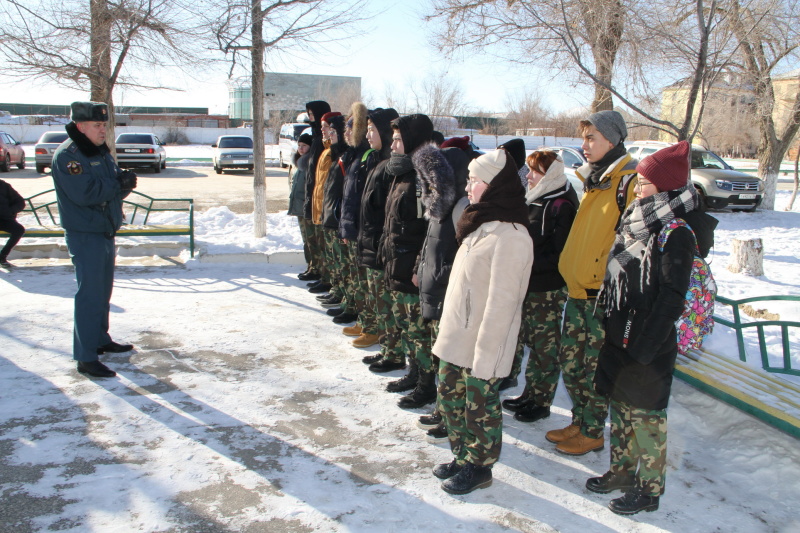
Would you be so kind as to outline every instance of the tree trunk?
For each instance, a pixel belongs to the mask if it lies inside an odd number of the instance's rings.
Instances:
[[[777,141],[773,143],[765,139],[762,132],[762,138],[759,149],[758,160],[758,177],[763,180],[765,189],[763,195],[763,199],[760,208],[768,210],[774,210],[775,206],[775,200],[778,178],[784,152],[780,150],[776,147]]]
[[[267,233],[267,218],[265,168],[265,155],[264,88],[264,73],[263,58],[264,52],[262,28],[263,24],[263,15],[261,11],[261,0],[252,0],[251,55],[251,73],[253,130],[254,152],[254,237],[259,238],[265,237]]]
[[[113,100],[113,88],[110,83],[111,75],[111,32],[112,18],[108,10],[107,0],[91,0],[90,6],[91,20],[90,50],[91,56],[90,95],[90,101],[107,103],[108,109],[108,119],[106,137],[106,142],[116,160],[115,137],[115,114]]]
[[[752,276],[761,276],[764,274],[763,267],[763,257],[764,253],[762,240],[760,237],[746,240],[733,239],[732,244],[733,248],[731,258],[731,263],[727,266],[728,270],[734,273],[740,273]]]
[[[798,145],[794,160],[794,182],[791,196],[789,201],[784,211],[791,211],[798,192],[798,187],[800,184],[799,168],[800,164],[800,143]]]

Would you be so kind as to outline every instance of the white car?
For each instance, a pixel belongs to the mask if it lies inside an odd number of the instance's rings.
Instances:
[[[251,171],[254,169],[254,155],[253,151],[254,145],[252,138],[247,136],[237,135],[225,135],[219,137],[216,143],[211,145],[214,149],[213,160],[214,169],[217,174],[221,174],[226,169],[245,169]]]
[[[286,123],[281,126],[279,137],[279,160],[281,168],[285,168],[290,165],[297,150],[297,141],[302,134],[307,133],[311,134],[311,129],[308,123]]]
[[[122,168],[141,167],[153,169],[155,173],[159,173],[161,169],[166,168],[166,153],[162,143],[154,133],[121,133],[116,140],[116,149],[118,165]]]

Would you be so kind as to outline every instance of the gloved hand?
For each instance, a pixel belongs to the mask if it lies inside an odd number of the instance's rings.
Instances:
[[[129,170],[124,170],[116,177],[122,189],[131,190],[137,187],[137,175],[133,172]]]

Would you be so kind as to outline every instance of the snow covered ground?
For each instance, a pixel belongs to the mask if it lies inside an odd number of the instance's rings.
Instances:
[[[491,488],[456,498],[443,492],[429,468],[450,458],[446,446],[427,444],[414,424],[420,412],[406,412],[395,407],[398,396],[382,391],[386,381],[401,375],[373,376],[359,360],[372,350],[355,350],[295,277],[301,266],[237,262],[240,253],[268,254],[301,249],[296,223],[281,213],[270,215],[267,239],[252,238],[252,217],[217,208],[197,215],[197,240],[208,254],[231,255],[230,263],[206,263],[201,258],[170,266],[150,267],[144,260],[118,267],[112,305],[112,335],[136,345],[136,352],[105,357],[119,379],[90,381],[75,372],[71,356],[73,273],[68,266],[18,267],[0,276],[0,531],[128,532],[133,531],[371,531],[694,532],[800,532],[800,447],[798,441],[677,381],[670,404],[668,487],[659,511],[624,518],[607,511],[608,497],[585,491],[584,480],[608,469],[608,451],[575,458],[557,454],[543,433],[567,425],[570,401],[560,387],[551,417],[530,426],[505,416],[503,453]],[[792,212],[714,213],[720,220],[711,264],[722,294],[731,297],[800,293],[800,206]],[[765,244],[765,276],[754,278],[727,272],[731,238],[761,236]],[[719,326],[707,344],[714,351],[729,354],[735,345],[731,331]],[[798,304],[766,304],[784,320],[800,321]],[[797,368],[800,340],[791,338]],[[779,191],[780,210],[789,196]]]

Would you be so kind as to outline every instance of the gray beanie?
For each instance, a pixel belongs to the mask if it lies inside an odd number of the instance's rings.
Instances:
[[[619,112],[611,110],[604,110],[593,114],[588,117],[588,121],[610,142],[615,146],[624,140],[627,136],[627,128],[623,117]]]

